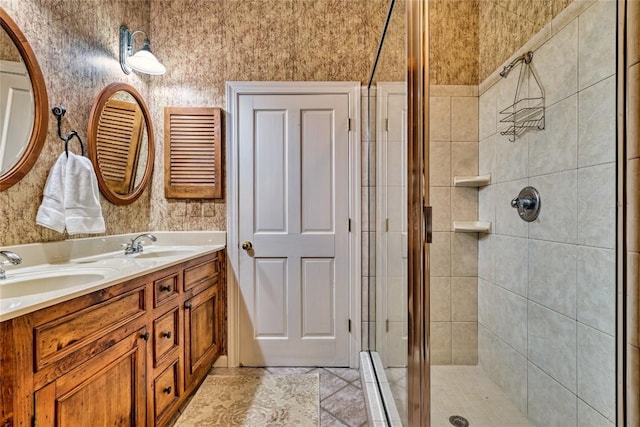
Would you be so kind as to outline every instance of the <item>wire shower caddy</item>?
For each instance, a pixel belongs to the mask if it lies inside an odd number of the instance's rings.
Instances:
[[[531,65],[533,57],[533,52],[528,52],[516,58],[500,72],[501,77],[506,78],[512,68],[520,62],[523,63],[520,70],[513,104],[499,112],[501,116],[500,122],[510,124],[507,128],[499,133],[502,135],[509,136],[509,141],[514,142],[517,136],[530,129],[544,130],[545,126],[545,101],[544,90],[534,69]],[[528,73],[532,76],[540,94],[540,97],[530,97],[520,98],[520,89]]]

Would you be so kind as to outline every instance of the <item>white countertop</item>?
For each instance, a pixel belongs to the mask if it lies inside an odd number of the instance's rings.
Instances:
[[[20,265],[1,265],[6,272],[6,279],[0,281],[0,321],[11,319],[97,290],[223,249],[226,245],[226,232],[212,231],[173,232],[160,231],[147,233],[157,236],[157,241],[153,243],[145,238],[141,239],[145,250],[139,254],[125,255],[121,245],[142,233],[74,239],[57,242],[0,247],[0,249],[17,253],[23,259]],[[0,262],[6,260],[0,257]]]

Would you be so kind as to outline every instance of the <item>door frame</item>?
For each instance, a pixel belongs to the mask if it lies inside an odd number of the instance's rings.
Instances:
[[[225,145],[226,167],[227,231],[227,314],[227,367],[239,367],[239,316],[240,312],[239,277],[239,175],[239,153],[237,123],[240,95],[248,95],[341,94],[348,94],[349,104],[350,127],[349,138],[349,216],[351,220],[351,231],[349,235],[349,317],[351,321],[351,331],[349,339],[349,359],[351,368],[357,368],[359,363],[358,355],[361,347],[361,187],[361,147],[360,82],[305,82],[231,81],[226,83],[226,126]]]
[[[382,297],[388,292],[388,284],[387,267],[383,261],[386,256],[388,237],[388,232],[383,232],[387,226],[388,215],[382,215],[388,208],[387,199],[380,196],[379,190],[383,188],[387,191],[385,195],[388,196],[388,188],[386,172],[388,168],[386,162],[388,158],[386,154],[388,149],[387,136],[388,106],[387,102],[390,95],[402,94],[407,100],[407,84],[403,82],[385,82],[379,81],[375,83],[376,93],[376,117],[375,121],[376,137],[376,194],[375,207],[376,229],[378,233],[376,237],[376,269],[375,273],[376,281],[376,351],[380,354],[384,369],[388,366],[389,347],[387,339],[388,332],[381,321],[388,319],[388,313],[389,307],[387,299]],[[406,168],[409,163],[404,163]],[[407,171],[405,169],[405,180]],[[406,305],[402,308],[406,310]]]

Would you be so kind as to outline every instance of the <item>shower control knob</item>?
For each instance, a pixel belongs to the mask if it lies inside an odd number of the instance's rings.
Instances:
[[[250,241],[246,241],[242,243],[241,246],[243,250],[248,251],[252,249],[252,243]]]
[[[533,187],[529,186],[522,189],[517,197],[511,200],[511,207],[517,209],[520,218],[527,222],[531,222],[537,219],[540,212],[541,204],[540,193]]]
[[[530,198],[526,197],[521,198],[517,197],[511,201],[511,207],[516,208],[524,210],[530,209],[534,206],[536,202]]]

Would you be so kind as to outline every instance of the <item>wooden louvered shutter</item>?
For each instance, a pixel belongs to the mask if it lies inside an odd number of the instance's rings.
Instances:
[[[97,157],[100,171],[107,185],[115,192],[119,194],[129,194],[133,189],[135,182],[135,177],[142,136],[142,128],[144,121],[140,107],[135,103],[112,99],[109,99],[105,105],[100,117],[97,129],[96,141]]]
[[[165,198],[194,198],[209,199],[222,197],[222,149],[221,126],[221,108],[169,107],[165,107],[164,153],[165,163]]]

